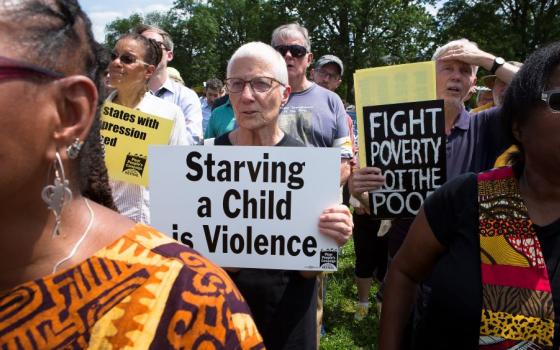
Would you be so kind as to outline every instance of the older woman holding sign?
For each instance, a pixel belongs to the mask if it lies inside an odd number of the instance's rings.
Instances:
[[[110,209],[113,205],[100,143],[100,121],[97,116],[98,90],[102,89],[106,63],[101,45],[94,41],[90,22],[75,0],[20,0],[1,2],[0,7],[0,154],[0,220],[0,347],[4,349],[148,349],[197,348],[262,349],[262,341],[249,314],[249,310],[226,273],[190,249],[180,245],[153,229],[133,222]]]
[[[162,57],[162,49],[156,41],[135,33],[130,33],[121,37],[117,42],[111,54],[111,62],[109,66],[109,84],[116,89],[107,100],[122,106],[138,110],[158,117],[172,120],[174,124],[169,140],[169,145],[184,145],[189,144],[183,114],[179,107],[152,95],[148,90],[148,82]],[[149,193],[146,187],[121,181],[111,180],[111,186],[115,203],[122,214],[137,222],[150,223]],[[134,153],[134,149],[129,151]],[[111,177],[111,168],[109,173]]]
[[[520,151],[515,158],[512,167],[499,168],[476,175],[469,172],[450,181],[429,197],[414,222],[402,247],[396,256],[389,273],[381,323],[381,349],[399,349],[404,329],[414,297],[416,284],[431,273],[432,291],[426,312],[416,329],[415,347],[421,349],[558,349],[560,345],[560,249],[560,70],[560,41],[535,52],[529,57],[507,90],[502,111],[505,126],[504,130]]]
[[[235,52],[228,63],[226,85],[234,111],[238,128],[213,140],[215,145],[244,145],[302,147],[303,145],[281,130],[277,124],[280,108],[288,99],[290,92],[286,65],[281,55],[270,46],[259,42],[252,42],[241,47]],[[267,349],[316,349],[316,306],[315,297],[316,273],[312,272],[254,269],[243,269],[231,273],[232,278],[248,302]],[[352,221],[349,210],[344,206],[340,205],[325,210],[319,220],[320,232],[334,239],[339,245],[343,245],[350,237],[352,229]]]

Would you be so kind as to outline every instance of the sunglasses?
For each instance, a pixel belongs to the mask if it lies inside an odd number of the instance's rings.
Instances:
[[[560,90],[550,90],[542,93],[541,98],[542,101],[546,102],[550,109],[555,113],[560,113]]]
[[[170,50],[166,44],[164,42],[160,41],[156,41],[156,43],[160,46],[162,50],[170,51]]]
[[[117,59],[118,58],[122,64],[129,65],[133,64],[136,62],[138,62],[148,66],[149,64],[143,61],[132,55],[125,53],[124,53],[120,55],[116,52],[112,52],[111,55],[111,61],[113,61]]]
[[[296,58],[300,58],[307,54],[307,50],[304,46],[298,45],[277,45],[279,46],[274,46],[274,49],[279,52],[282,56],[285,56],[288,51],[290,52],[292,57]]]
[[[2,56],[0,56],[0,80],[11,79],[23,78],[28,77],[35,77],[57,79],[63,78],[65,75],[62,73],[50,70],[36,65],[21,61]]]
[[[225,85],[229,93],[238,93],[242,92],[248,82],[253,91],[263,93],[269,91],[274,85],[274,81],[280,85],[285,86],[281,82],[271,77],[256,77],[250,80],[246,80],[239,78],[229,78],[225,80]]]

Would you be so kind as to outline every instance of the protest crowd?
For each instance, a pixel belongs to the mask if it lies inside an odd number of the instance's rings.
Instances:
[[[560,349],[560,88],[560,41],[538,48],[521,63],[495,56],[468,39],[457,39],[440,46],[421,67],[435,79],[428,99],[369,103],[362,97],[376,94],[356,84],[356,107],[344,103],[336,92],[346,74],[344,61],[332,54],[314,58],[309,30],[297,23],[283,24],[270,33],[270,43],[249,42],[237,48],[227,63],[224,81],[209,76],[200,97],[187,86],[173,63],[174,39],[161,28],[144,24],[121,36],[109,50],[93,39],[91,22],[76,0],[20,0],[0,3],[0,135],[2,244],[0,250],[0,349],[318,349],[325,333],[324,306],[340,248],[354,240],[356,297],[353,319],[361,321],[375,309],[381,312],[378,349]],[[369,299],[372,285],[380,285],[374,301]],[[488,72],[477,87],[478,69]]]

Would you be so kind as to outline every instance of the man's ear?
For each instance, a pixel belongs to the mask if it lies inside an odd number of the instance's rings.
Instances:
[[[88,77],[76,75],[64,78],[56,82],[59,88],[57,109],[59,120],[59,127],[56,131],[54,137],[59,148],[65,148],[78,138],[83,142],[86,138],[96,115],[96,111],[98,98],[98,93],[94,83]]]
[[[173,60],[174,56],[173,51],[168,51],[166,50],[167,62],[169,62]]]
[[[308,67],[312,64],[313,60],[313,53],[310,52],[307,56],[307,67]]]

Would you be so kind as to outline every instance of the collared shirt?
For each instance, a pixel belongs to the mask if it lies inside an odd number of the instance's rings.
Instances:
[[[492,168],[495,161],[500,154],[509,146],[506,135],[504,134],[502,124],[502,119],[500,115],[501,108],[495,107],[470,115],[465,109],[461,112],[450,134],[447,139],[446,150],[447,174],[447,181],[457,176],[466,172],[478,172]]]
[[[110,184],[114,201],[120,213],[128,217],[135,222],[150,224],[149,195],[149,191],[147,187],[120,181],[110,179]],[[189,145],[189,138],[186,131],[183,115],[178,106],[158,98],[147,92],[135,109],[163,118],[174,120],[172,132],[169,142],[170,145]],[[106,100],[111,101],[117,96],[117,91],[113,91]]]
[[[196,93],[192,90],[168,78],[162,86],[157,90],[152,92],[155,96],[159,97],[180,107],[183,113],[187,133],[191,139],[189,144],[200,144],[203,138],[202,125],[202,113],[199,99]]]
[[[202,124],[203,134],[205,134],[208,126],[209,120],[211,116],[212,112],[212,106],[208,105],[207,98],[201,96],[200,100],[202,112]]]

